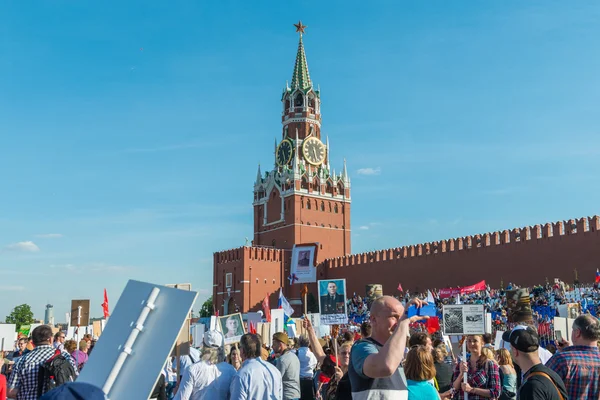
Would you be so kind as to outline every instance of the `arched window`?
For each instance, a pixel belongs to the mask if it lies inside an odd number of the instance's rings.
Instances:
[[[290,106],[290,101],[291,100],[287,99],[285,101],[285,107],[284,112],[288,110],[289,110]]]
[[[336,203],[334,206],[334,213],[336,213],[337,215],[338,211],[338,206]]]
[[[324,202],[321,202],[320,209],[321,211],[325,211],[325,207]]]
[[[306,208],[310,210],[311,208],[311,201],[309,200],[307,200]]]
[[[297,107],[302,107],[304,102],[304,101],[303,97],[301,93],[298,93],[295,98],[294,101],[294,106]]]

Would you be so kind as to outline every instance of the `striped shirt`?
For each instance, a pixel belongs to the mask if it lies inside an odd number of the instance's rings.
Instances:
[[[592,399],[600,393],[600,351],[598,347],[584,346],[570,346],[556,354],[547,362],[546,366],[556,372],[562,379],[566,386],[570,400],[585,399]]]
[[[39,367],[54,355],[56,350],[52,345],[40,345],[19,359],[15,366],[8,383],[10,389],[18,388],[17,400],[37,400],[38,379]],[[61,353],[72,365],[75,371],[77,370],[73,360],[67,352],[63,351]]]

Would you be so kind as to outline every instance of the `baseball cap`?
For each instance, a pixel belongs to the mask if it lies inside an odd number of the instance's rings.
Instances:
[[[503,333],[502,338],[503,341],[510,343],[511,346],[520,351],[528,353],[534,352],[538,350],[539,346],[539,337],[536,331],[532,328],[527,326],[522,325],[518,325],[511,331],[507,331]]]
[[[273,339],[278,341],[287,345],[289,340],[288,336],[286,333],[282,332],[278,332],[273,335]]]
[[[83,399],[90,400],[105,400],[106,397],[103,391],[99,388],[90,384],[81,382],[69,382],[58,387],[48,392],[41,397],[40,400],[79,400]]]
[[[218,331],[214,330],[208,330],[204,335],[203,342],[206,347],[218,348],[224,346],[224,337],[222,333]]]

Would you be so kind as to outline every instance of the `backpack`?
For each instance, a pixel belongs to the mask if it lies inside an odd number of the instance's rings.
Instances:
[[[38,397],[51,390],[65,383],[74,381],[76,376],[75,369],[67,358],[57,349],[52,357],[51,357],[40,365],[38,376]]]

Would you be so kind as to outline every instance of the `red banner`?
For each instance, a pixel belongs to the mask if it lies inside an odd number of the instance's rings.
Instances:
[[[447,298],[455,296],[459,294],[467,294],[479,291],[483,291],[486,290],[486,285],[485,280],[480,282],[473,285],[459,288],[444,289],[440,289],[439,294],[439,298]]]

